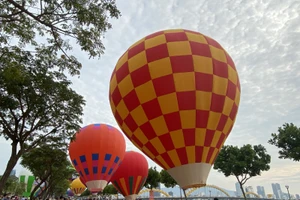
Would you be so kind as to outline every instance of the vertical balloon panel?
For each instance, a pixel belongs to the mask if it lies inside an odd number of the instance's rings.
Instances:
[[[167,170],[182,188],[186,188],[205,185],[211,167],[232,128],[235,121],[240,99],[240,83],[234,63],[229,55],[218,42],[209,37],[197,32],[181,29],[160,31],[147,36],[134,44],[121,56],[116,65],[111,78],[109,96],[112,111],[120,127],[132,143],[163,168]]]

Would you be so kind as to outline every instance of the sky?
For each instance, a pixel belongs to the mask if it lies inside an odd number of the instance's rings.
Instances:
[[[267,193],[272,193],[271,183],[280,183],[282,190],[286,192],[284,185],[289,185],[291,194],[300,193],[300,162],[278,159],[278,149],[267,143],[273,133],[277,132],[279,126],[291,122],[300,127],[300,20],[299,15],[300,1],[292,0],[259,0],[245,1],[213,0],[209,1],[201,0],[190,0],[186,1],[174,0],[151,0],[145,1],[133,0],[129,1],[123,0],[118,0],[117,5],[122,15],[119,19],[111,20],[113,28],[106,33],[103,42],[106,48],[105,53],[100,59],[91,59],[77,47],[73,49],[73,53],[83,64],[80,77],[72,78],[74,89],[85,98],[86,102],[83,119],[83,126],[93,123],[106,123],[118,127],[111,111],[108,98],[109,82],[113,70],[117,61],[130,45],[142,38],[156,31],[177,28],[182,28],[199,32],[213,38],[223,46],[234,60],[239,76],[241,84],[241,99],[236,121],[233,129],[225,143],[227,145],[261,144],[265,146],[268,152],[272,156],[271,169],[249,180],[245,185],[255,187],[259,185],[264,186]],[[236,179],[232,177],[226,177],[212,168],[206,184],[216,185],[229,190],[235,190]],[[10,143],[0,139],[0,174],[4,171],[10,152]],[[127,150],[133,150],[140,151],[127,139]],[[20,172],[22,167],[18,164],[15,169]],[[150,165],[155,167],[155,163],[148,159]]]

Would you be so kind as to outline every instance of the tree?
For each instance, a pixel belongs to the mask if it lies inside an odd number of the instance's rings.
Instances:
[[[72,46],[68,39],[75,42],[80,46],[81,50],[87,52],[90,57],[100,56],[105,49],[102,43],[102,39],[105,32],[112,27],[108,21],[109,17],[116,18],[120,17],[120,12],[117,8],[114,0],[76,0],[68,1],[62,0],[58,1],[54,0],[41,1],[23,0],[7,0],[0,3],[0,44],[11,50],[13,52],[18,51],[17,46],[25,50],[25,46],[31,49],[39,48],[42,46],[46,47],[55,57],[57,53],[60,53],[63,59],[61,60],[66,64],[63,66],[70,69],[73,74],[79,74],[79,70],[81,66],[80,62],[73,56],[69,55],[67,51],[71,50]],[[13,37],[15,42],[10,42]]]
[[[0,135],[6,139],[11,141],[11,154],[4,173],[0,181],[0,193],[11,171],[21,156],[25,153],[35,148],[42,143],[51,143],[61,147],[68,145],[65,140],[74,137],[74,133],[80,128],[81,118],[83,112],[84,98],[70,88],[71,83],[63,72],[55,71],[50,68],[57,65],[58,60],[47,51],[41,50],[38,55],[43,55],[42,58],[20,52],[17,54],[8,52],[2,52],[0,66]]]
[[[172,188],[176,186],[177,184],[177,183],[169,173],[165,170],[161,170],[160,175],[160,182],[162,183],[168,188],[172,187]]]
[[[69,186],[69,178],[72,174],[74,169],[70,168],[71,164],[67,158],[67,154],[63,151],[54,146],[47,145],[43,145],[28,152],[23,154],[21,164],[22,165],[30,170],[36,178],[38,183],[34,188],[31,193],[30,199],[34,199],[34,193],[43,185],[45,185],[40,195],[45,199],[50,193],[52,194],[61,195],[65,193]]]
[[[240,147],[230,145],[226,146],[223,146],[214,164],[214,169],[218,170],[218,172],[221,172],[227,177],[231,175],[235,176],[239,184],[243,194],[244,198],[247,199],[244,191],[243,186],[250,178],[260,175],[262,171],[268,171],[270,168],[271,157],[266,151],[265,147],[261,145],[253,145],[248,144]]]
[[[108,184],[104,189],[102,193],[104,195],[113,195],[118,193],[117,189],[111,184]]]
[[[151,190],[154,188],[158,187],[158,186],[160,182],[160,174],[156,169],[156,167],[151,168],[153,167],[149,168],[148,172],[148,176],[144,185],[147,188]]]
[[[300,161],[300,127],[295,126],[293,123],[287,124],[289,123],[286,123],[282,125],[284,126],[278,128],[278,134],[274,133],[271,134],[272,138],[268,141],[270,144],[275,146],[279,148],[279,158],[287,159],[291,159],[294,161]]]
[[[18,178],[14,176],[9,176],[9,177],[6,182],[3,189],[3,193],[12,193],[17,195],[21,195],[25,190],[25,185],[22,183],[20,183]]]

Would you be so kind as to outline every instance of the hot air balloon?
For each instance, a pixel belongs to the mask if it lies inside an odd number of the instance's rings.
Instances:
[[[148,163],[144,156],[141,154],[137,152],[131,151],[125,152],[125,156],[119,168],[118,169],[113,175],[111,179],[111,182],[118,191],[124,196],[126,200],[135,200],[137,196],[137,195],[142,188],[143,187],[148,175]]]
[[[22,196],[29,197],[31,193],[31,192],[34,188],[35,178],[32,174],[32,173],[27,170],[22,170],[24,171],[21,171],[19,178],[20,179],[20,183],[23,183],[25,186],[25,192],[23,192]]]
[[[80,180],[81,179],[78,178],[74,179],[70,185],[70,188],[75,195],[79,196],[85,191],[86,187]]]
[[[91,191],[102,191],[107,184],[115,170],[117,169],[125,154],[126,145],[125,143],[125,139],[122,134],[119,130],[109,125],[101,124],[91,124],[81,129],[76,135],[75,140],[70,143],[69,148],[69,154],[73,164],[82,179],[87,187]]]
[[[112,74],[110,85],[109,98],[113,114],[120,127],[133,144],[169,173],[183,189],[205,185],[209,172],[220,149],[231,131],[235,121],[240,99],[240,85],[238,75],[234,63],[229,55],[218,42],[209,37],[197,32],[181,29],[159,31],[149,35],[132,45],[119,59]]]

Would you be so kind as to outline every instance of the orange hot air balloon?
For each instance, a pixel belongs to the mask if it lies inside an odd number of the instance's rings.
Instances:
[[[81,179],[78,178],[74,179],[70,185],[70,188],[75,195],[79,196],[85,191],[86,187],[80,180]]]
[[[125,156],[120,166],[116,172],[112,175],[111,182],[118,191],[124,196],[126,200],[135,200],[139,192],[142,188],[144,185],[148,175],[148,163],[145,157],[141,154],[137,152],[131,151],[125,152]]]
[[[229,134],[234,124],[240,99],[240,85],[238,75],[233,61],[226,51],[222,48],[220,44],[211,38],[200,33],[181,29],[167,30],[154,33],[140,40],[130,47],[119,59],[112,74],[110,85],[109,97],[112,111],[118,124],[132,143],[170,174],[183,189],[205,185],[211,167],[222,146]]]
[[[111,126],[103,124],[91,124],[81,129],[76,135],[75,140],[70,143],[69,148],[69,154],[72,162],[84,183],[90,191],[102,191],[106,185],[124,157],[126,148],[125,139],[119,130]]]

